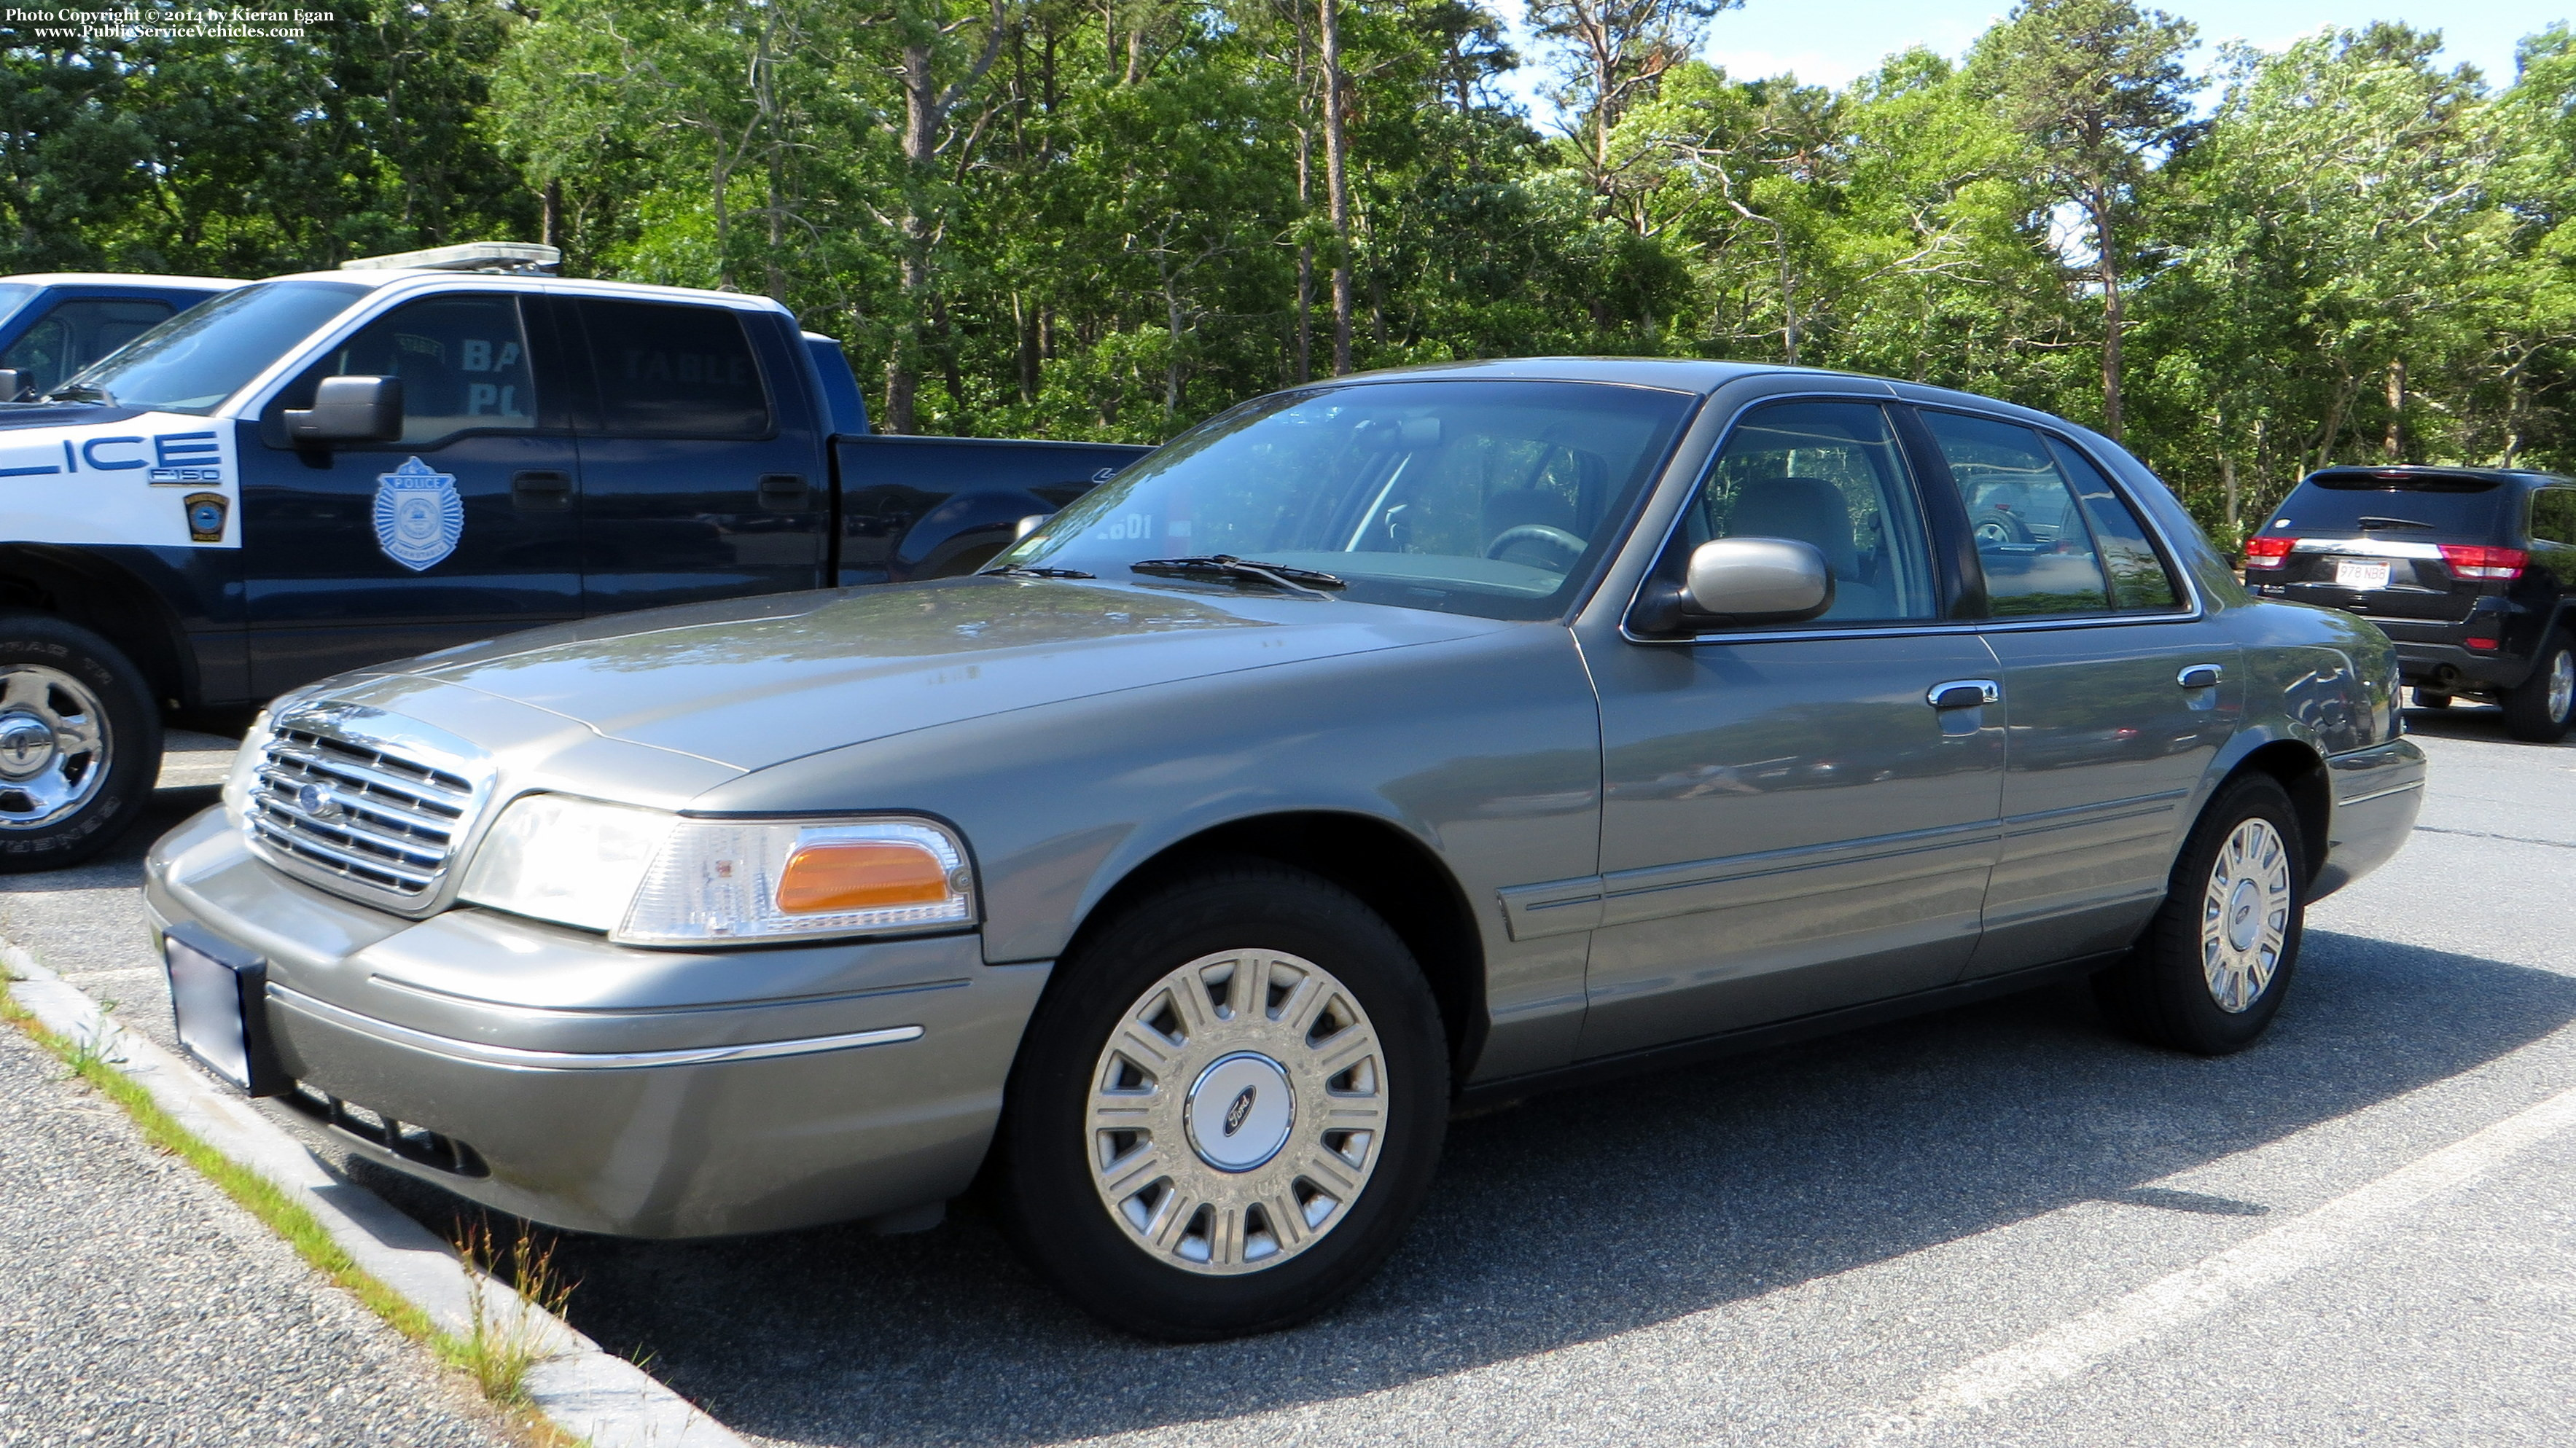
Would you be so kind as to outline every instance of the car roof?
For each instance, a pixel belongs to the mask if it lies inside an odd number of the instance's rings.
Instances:
[[[42,273],[0,277],[0,282],[38,286],[125,287],[175,289],[179,288],[225,290],[247,285],[244,279],[154,274],[76,273]]]
[[[427,268],[362,268],[323,270],[287,274],[266,279],[270,281],[327,281],[375,289],[410,283],[434,282],[469,286],[522,287],[534,284],[549,292],[679,300],[726,305],[749,310],[786,311],[781,303],[762,294],[725,292],[616,280],[572,279],[538,273]]]
[[[2534,488],[2556,485],[2565,486],[2576,482],[2567,476],[2526,469],[2470,467],[2418,464],[2388,464],[2372,465],[2348,464],[2319,468],[2301,479],[2302,484],[2328,478],[2375,478],[2436,477],[2469,478]]]
[[[1935,406],[1954,406],[2013,417],[2043,426],[2087,432],[2079,423],[1996,398],[1868,374],[1773,363],[1681,358],[1551,356],[1442,362],[1351,374],[1310,384],[1329,386],[1408,378],[1454,377],[1615,383],[1708,394],[1729,383],[1752,376],[1802,376],[1879,384],[1896,400]]]

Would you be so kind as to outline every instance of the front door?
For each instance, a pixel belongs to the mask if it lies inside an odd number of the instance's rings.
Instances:
[[[2066,439],[2005,420],[1927,409],[1919,413],[1970,513],[1991,616],[1984,637],[1999,659],[2011,723],[2003,801],[2005,835],[1986,909],[1985,935],[1969,971],[1973,978],[2113,950],[2127,944],[2160,902],[2197,787],[2241,720],[2244,686],[2237,648],[2192,613],[2137,513],[2096,465]]]
[[[598,393],[579,430],[585,507],[584,612],[597,614],[823,586],[830,519],[830,479],[817,419],[777,328],[728,307],[585,296],[557,299],[569,330],[584,337]]]
[[[1836,578],[1836,599],[1824,617],[1803,625],[1648,644],[1615,637],[1585,647],[1602,705],[1604,772],[1601,923],[1593,938],[1581,1055],[1595,1057],[1941,986],[1957,978],[1974,949],[1995,845],[2003,762],[2003,705],[1981,702],[1996,663],[1974,632],[1947,620],[1921,494],[1885,408],[1873,401],[1790,401],[1759,406],[1738,420],[1670,546],[1681,551],[1717,536],[1786,537],[1816,546]]]
[[[579,483],[573,440],[557,414],[559,362],[541,312],[517,293],[481,288],[407,302],[368,323],[283,390],[258,420],[242,422],[244,571],[253,687],[261,698],[336,672],[580,615]],[[279,413],[309,406],[319,381],[337,375],[394,376],[404,383],[405,425],[400,441],[322,449],[289,445]]]

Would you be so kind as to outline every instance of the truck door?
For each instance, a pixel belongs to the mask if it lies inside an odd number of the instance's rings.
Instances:
[[[578,426],[584,497],[583,611],[596,614],[822,586],[830,513],[828,461],[803,369],[770,319],[730,308],[583,295],[556,298],[558,312],[584,341],[597,391]]]
[[[561,367],[543,310],[527,295],[477,289],[407,302],[368,323],[284,388],[242,440],[244,565],[252,684],[261,697],[340,671],[580,615],[577,458],[557,390]],[[395,375],[403,380],[406,417],[401,441],[321,449],[290,446],[280,413],[309,405],[320,380],[335,375]]]

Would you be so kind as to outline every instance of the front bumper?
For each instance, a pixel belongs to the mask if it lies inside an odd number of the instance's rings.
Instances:
[[[270,1023],[284,1067],[307,1088],[462,1143],[484,1175],[448,1170],[352,1134],[351,1150],[504,1211],[563,1228],[644,1237],[722,1236],[882,1215],[947,1199],[969,1182],[989,1145],[1009,1068],[1049,967],[983,965],[977,935],[696,953],[619,948],[594,935],[467,907],[411,922],[294,882],[257,860],[215,808],[172,831],[146,858],[145,900],[160,925],[190,921],[268,960]]]
[[[2312,887],[2312,899],[2321,898],[2377,868],[2402,848],[2412,831],[2422,803],[2427,757],[2411,740],[2401,737],[2376,746],[2329,757],[2327,762],[2333,802],[2326,853]]]

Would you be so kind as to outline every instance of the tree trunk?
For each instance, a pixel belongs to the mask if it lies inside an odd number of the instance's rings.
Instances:
[[[1329,214],[1336,241],[1336,254],[1332,277],[1334,320],[1333,375],[1345,375],[1352,370],[1351,344],[1353,299],[1345,117],[1345,79],[1341,66],[1336,0],[1318,0],[1319,34],[1325,96],[1325,143]]]
[[[2222,447],[2219,457],[2223,494],[2226,532],[2230,547],[2241,545],[2242,533],[2239,482],[2232,452]],[[2223,438],[2225,425],[2221,419],[2220,430]]]
[[[1175,274],[1166,260],[1157,258],[1166,310],[1168,339],[1167,353],[1165,410],[1167,418],[1176,416],[1181,402],[1183,382],[1182,334],[1183,308],[1177,291]]]
[[[1305,121],[1312,94],[1306,67],[1307,44],[1302,4],[1294,5],[1295,83],[1299,94],[1300,118],[1296,164],[1296,195],[1300,225],[1310,213],[1313,133]],[[1297,250],[1293,346],[1293,383],[1302,384],[1312,380],[1311,312],[1313,303],[1313,248],[1311,242],[1301,240]]]
[[[897,308],[887,363],[886,431],[905,434],[916,432],[923,315],[928,310],[930,223],[923,213],[935,149],[939,99],[933,72],[931,44],[923,42],[904,46],[902,76],[905,107],[902,147],[907,169],[904,210],[901,220],[900,304]]]
[[[2389,409],[2382,447],[2384,459],[2392,463],[2401,462],[2405,459],[2404,412],[2407,391],[2405,362],[2401,358],[2392,360],[2389,365],[2386,382],[2386,397]]]
[[[1038,397],[1040,373],[1039,358],[1040,342],[1036,315],[1025,307],[1020,292],[1013,291],[1012,302],[1016,332],[1019,397],[1023,405],[1033,405]]]
[[[549,180],[544,186],[541,197],[542,207],[541,239],[545,245],[561,249],[563,245],[562,191],[559,180]]]
[[[2097,255],[2097,273],[2104,288],[2106,313],[2102,360],[2106,435],[2115,441],[2121,440],[2123,428],[2122,384],[2122,352],[2124,314],[2108,187],[2097,181],[2090,193],[2090,208],[2093,214]]]

